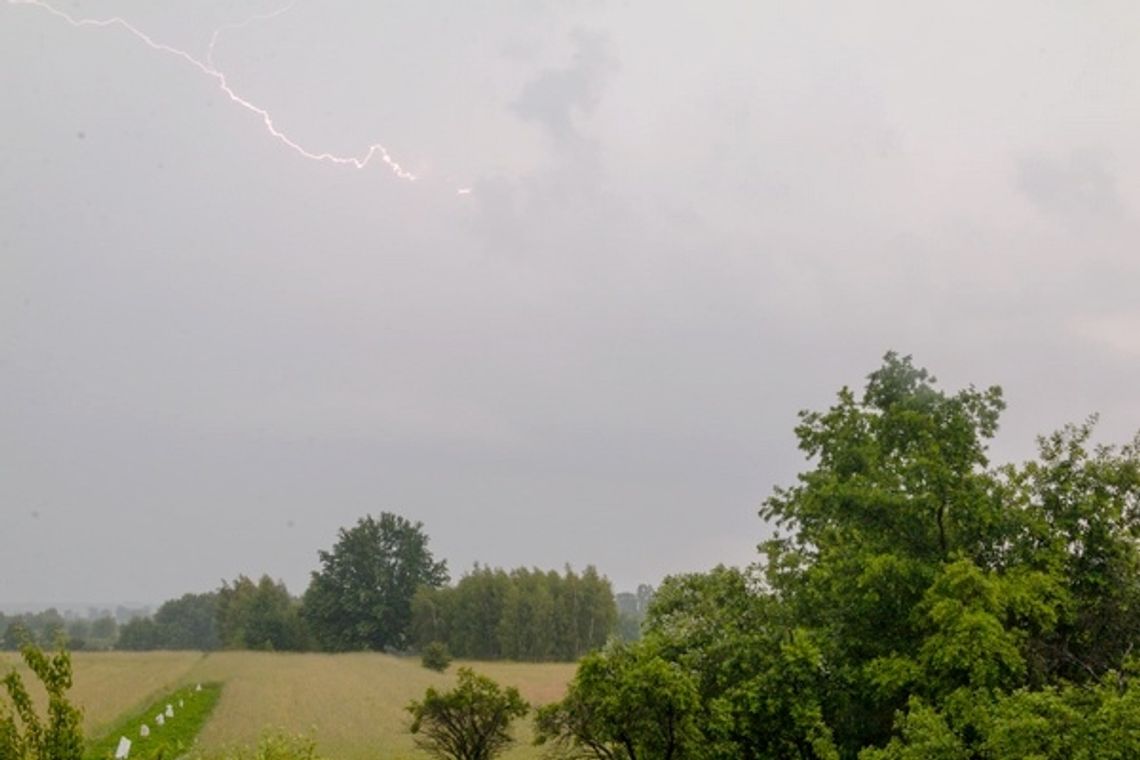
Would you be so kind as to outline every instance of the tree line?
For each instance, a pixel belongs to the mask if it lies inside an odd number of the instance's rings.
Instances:
[[[603,644],[616,628],[617,610],[610,582],[589,566],[580,575],[567,567],[564,574],[523,569],[508,571],[477,566],[450,587],[446,563],[433,558],[422,524],[384,512],[379,517],[365,516],[353,527],[340,530],[334,547],[318,552],[320,564],[303,596],[293,596],[282,582],[263,575],[258,581],[243,575],[208,592],[187,594],[164,602],[152,616],[137,617],[111,631],[114,648],[126,650],[189,650],[246,649],[280,651],[406,651],[434,642],[444,643],[456,656],[485,659],[570,660]],[[70,632],[58,615],[24,616],[31,626],[7,626],[2,640],[13,649],[29,639],[51,647]],[[103,634],[103,622],[90,624]]]
[[[648,758],[679,760],[1123,760],[1140,757],[1140,553],[1140,436],[1122,447],[1093,444],[1094,419],[1042,437],[1034,461],[993,466],[986,455],[1005,404],[999,387],[944,393],[929,373],[891,352],[860,395],[844,387],[827,410],[802,412],[796,434],[810,465],[793,486],[776,489],[759,513],[780,531],[762,544],[756,565],[669,577],[650,599],[639,641],[612,640],[583,656],[562,700],[538,708],[533,739],[559,756],[605,760]],[[483,648],[477,656],[545,652],[526,631],[542,631],[571,598],[584,603],[587,575],[480,569],[444,590],[446,569],[418,547],[416,566],[439,582],[392,600],[334,593],[306,612],[310,600],[349,584],[312,584],[300,604],[300,616],[324,648],[432,639]],[[509,745],[508,725],[529,710],[516,693],[464,669],[454,691],[428,693],[408,706],[419,746],[444,758],[490,758]],[[398,568],[366,551],[372,565],[338,566],[347,547],[369,545],[352,529],[321,560],[330,577],[402,578],[397,587],[412,588]],[[321,640],[319,624],[339,620],[338,638]],[[553,640],[592,630],[578,617],[576,634],[564,627]],[[477,635],[463,629],[479,620]],[[402,630],[394,617],[408,614]]]
[[[66,638],[71,649],[112,649],[118,638],[120,623],[111,615],[102,615],[92,619],[69,619],[60,614],[54,607],[40,612],[19,614],[7,616],[0,612],[0,650],[17,651],[23,643],[30,641],[46,646],[52,646],[62,637]]]
[[[299,600],[291,596],[283,583],[264,576],[257,582],[243,575],[232,582],[224,582],[217,590],[204,593],[189,593],[161,605],[154,616],[133,619],[121,628],[117,648],[125,650],[185,650],[248,649],[272,651],[303,651],[318,648],[302,619]]]
[[[536,740],[579,757],[706,759],[817,758],[821,760],[1080,760],[1140,758],[1140,528],[1140,436],[1122,448],[1092,444],[1093,420],[1041,438],[1035,461],[993,467],[986,456],[1004,404],[1000,387],[944,393],[926,371],[892,352],[859,395],[844,387],[830,409],[802,412],[796,435],[812,466],[791,487],[776,489],[760,513],[781,531],[761,545],[760,562],[747,569],[728,568],[668,578],[655,593],[638,643],[614,643],[583,658],[564,700],[538,710]]]
[[[603,645],[616,628],[617,610],[610,582],[590,566],[579,575],[567,566],[564,572],[518,569],[510,571],[478,566],[453,586],[435,588],[422,585],[413,599],[411,631],[414,644],[421,648],[433,642],[443,642],[453,656],[471,659],[508,659],[522,661],[571,661]]]

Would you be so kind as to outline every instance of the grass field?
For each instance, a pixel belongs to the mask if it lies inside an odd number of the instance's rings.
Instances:
[[[129,752],[132,757],[182,757],[193,747],[200,731],[211,716],[220,695],[221,684],[207,682],[166,692],[157,700],[148,704],[143,710],[125,714],[101,737],[89,742],[84,756],[89,760],[103,760],[114,757],[121,736],[134,742]],[[158,724],[155,716],[161,713],[167,719],[162,726]],[[143,737],[141,729],[146,725],[151,732]]]
[[[72,655],[74,675],[74,684],[70,694],[72,701],[84,709],[83,731],[89,736],[98,735],[115,723],[124,713],[139,709],[171,688],[186,681],[190,673],[203,659],[203,654],[195,652],[166,652],[132,653],[124,652],[90,653],[77,652]],[[26,673],[18,653],[0,652],[0,673],[5,673],[15,664],[20,672]],[[24,681],[35,694],[38,683],[31,675],[25,675]]]
[[[199,682],[224,682],[221,699],[199,738],[204,749],[254,743],[266,729],[282,729],[291,733],[308,733],[316,739],[320,754],[333,760],[360,760],[382,757],[397,760],[428,756],[415,750],[403,708],[412,699],[420,698],[427,686],[448,687],[454,680],[455,667],[465,664],[505,685],[515,686],[531,704],[544,704],[559,699],[576,668],[573,664],[456,663],[443,675],[422,668],[418,660],[371,653],[333,655],[244,652],[190,653],[79,653],[73,655],[75,675],[74,701],[85,709],[85,731],[95,737],[128,711],[137,710],[170,689]],[[519,726],[519,746],[503,756],[507,760],[538,758],[542,752],[530,746],[529,724]],[[0,670],[18,661],[14,655],[0,655]]]

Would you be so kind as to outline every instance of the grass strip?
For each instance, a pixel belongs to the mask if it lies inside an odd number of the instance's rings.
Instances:
[[[126,736],[132,743],[129,756],[132,760],[172,760],[188,752],[198,734],[209,718],[220,696],[222,683],[202,683],[200,691],[195,687],[184,687],[168,694],[141,710],[121,720],[100,738],[90,743],[84,756],[86,760],[108,760],[113,757],[121,737]],[[164,725],[157,725],[156,716],[165,712],[168,705],[172,707],[174,715],[165,719]],[[141,728],[145,724],[149,729],[149,736],[140,736]]]

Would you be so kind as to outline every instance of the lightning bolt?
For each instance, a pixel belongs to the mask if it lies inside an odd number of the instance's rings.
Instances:
[[[221,33],[226,30],[242,28],[257,21],[268,21],[287,13],[295,5],[294,1],[273,12],[254,15],[240,22],[232,22],[224,24],[213,31],[207,49],[206,62],[208,66],[214,67],[213,53]],[[33,0],[24,0],[25,3]]]
[[[292,7],[292,3],[274,12],[251,17],[241,22],[225,24],[214,30],[207,47],[205,60],[201,60],[188,52],[158,41],[123,18],[115,17],[102,19],[78,18],[56,8],[43,0],[8,0],[9,5],[26,5],[38,7],[74,27],[121,28],[151,49],[180,59],[214,82],[231,102],[260,117],[267,133],[297,154],[309,160],[353,167],[361,171],[376,159],[387,166],[395,176],[402,180],[415,181],[417,176],[401,166],[381,143],[371,144],[362,155],[357,156],[320,152],[306,148],[291,138],[277,126],[269,111],[240,95],[229,83],[225,74],[213,63],[213,52],[223,30],[239,28],[255,21],[272,19],[284,14]],[[470,192],[470,188],[459,188],[458,194],[465,195]]]

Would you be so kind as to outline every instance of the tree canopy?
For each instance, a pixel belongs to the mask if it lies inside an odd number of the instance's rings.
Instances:
[[[668,578],[651,603],[635,659],[676,677],[641,681],[656,692],[641,699],[667,705],[695,692],[696,702],[683,701],[701,737],[673,757],[760,758],[858,758],[862,760],[1140,757],[1140,696],[1133,682],[1140,668],[1131,648],[1140,636],[1140,439],[1122,447],[1093,446],[1093,419],[1041,438],[1037,460],[1019,465],[992,466],[986,454],[1005,404],[999,387],[943,392],[929,373],[891,352],[860,395],[844,387],[829,410],[802,412],[796,436],[811,465],[791,487],[777,489],[760,512],[781,531],[762,545],[758,566]],[[619,673],[632,654],[615,648],[585,660],[565,701],[543,713],[541,738],[560,740],[595,758],[663,756],[655,751],[621,752],[621,732],[638,736],[644,711],[610,726],[605,706],[622,700],[622,679],[616,676],[592,691],[582,688],[600,662]]]
[[[509,659],[523,661],[573,660],[603,645],[614,628],[617,612],[610,582],[590,565],[580,574],[567,567],[564,573],[519,568],[509,572],[478,565],[454,586],[441,588],[421,587],[412,601],[412,643],[421,647],[434,641],[445,642],[453,656],[474,659]]]
[[[428,538],[420,522],[413,523],[397,515],[385,512],[378,519],[368,516],[361,518],[353,528],[340,530],[337,542],[330,551],[318,551],[321,569],[313,573],[311,583],[303,598],[302,613],[319,645],[329,651],[402,649],[406,644],[413,596],[420,586],[436,587],[446,583],[448,576],[445,561],[436,562],[427,546]]]
[[[219,633],[223,646],[229,649],[256,649],[282,651],[300,651],[308,648],[308,634],[300,615],[299,604],[289,593],[284,584],[265,575],[257,582],[241,574],[232,584],[224,581],[217,593],[217,616]]]

